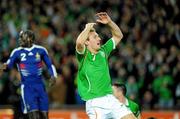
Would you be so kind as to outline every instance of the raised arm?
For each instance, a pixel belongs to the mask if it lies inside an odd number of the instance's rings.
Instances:
[[[79,35],[76,41],[76,51],[81,54],[83,54],[85,50],[85,42],[88,38],[89,31],[90,32],[93,28],[93,26],[97,23],[87,23],[84,29]]]
[[[97,22],[104,24],[107,24],[110,28],[112,34],[112,38],[114,39],[116,45],[120,42],[123,37],[123,35],[120,29],[111,19],[106,12],[99,12],[101,13],[97,13],[96,16],[98,17]]]

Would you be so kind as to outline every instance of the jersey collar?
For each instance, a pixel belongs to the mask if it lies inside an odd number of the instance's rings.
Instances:
[[[24,50],[31,51],[33,48],[34,50],[35,45],[33,43],[32,47],[28,48],[23,48]]]

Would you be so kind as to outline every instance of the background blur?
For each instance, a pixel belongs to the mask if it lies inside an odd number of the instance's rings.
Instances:
[[[36,43],[46,47],[57,69],[59,76],[56,86],[50,88],[47,86],[51,108],[58,108],[81,107],[84,103],[79,97],[76,88],[77,61],[75,57],[75,41],[78,35],[84,27],[87,22],[95,22],[95,13],[102,11],[106,11],[109,15],[118,25],[121,29],[124,35],[124,37],[113,53],[109,60],[110,70],[112,81],[125,82],[127,87],[127,96],[139,103],[142,110],[163,109],[180,109],[180,22],[180,0],[32,0],[29,2],[26,0],[7,0],[0,0],[0,61],[5,62],[14,48],[18,47],[18,32],[21,30],[30,29],[34,31],[36,35]],[[6,73],[0,73],[0,106],[5,105],[12,105],[18,108],[19,102],[19,89],[18,87],[20,78],[15,67],[14,69]],[[104,42],[111,37],[110,32],[104,25],[97,25],[96,28]],[[44,78],[48,80],[49,76],[45,66],[44,74]],[[48,84],[46,80],[44,84]]]

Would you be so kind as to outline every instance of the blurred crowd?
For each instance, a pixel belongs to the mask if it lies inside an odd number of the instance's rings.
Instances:
[[[34,31],[36,35],[36,44],[39,44],[47,48],[51,58],[56,67],[59,76],[56,85],[52,87],[46,87],[49,95],[50,105],[53,108],[58,108],[65,105],[82,105],[84,102],[80,99],[76,89],[77,61],[75,55],[75,42],[78,35],[84,27],[87,22],[95,22],[95,13],[102,11],[106,11],[122,30],[124,37],[121,42],[113,52],[111,57],[109,58],[110,72],[112,78],[112,82],[122,82],[126,84],[127,88],[127,96],[140,104],[141,109],[145,110],[156,109],[177,109],[180,105],[180,22],[180,0],[30,0],[32,1],[24,0],[0,0],[0,61],[5,62],[14,48],[18,47],[18,34],[21,30],[30,29]],[[19,99],[19,94],[20,90],[18,87],[21,80],[16,68],[8,72],[4,73],[0,72],[0,105],[12,104],[16,106]],[[103,25],[97,25],[96,28],[104,42],[111,37],[109,29]],[[48,79],[49,77],[47,70],[44,70],[44,78]],[[44,84],[49,84],[46,79]]]

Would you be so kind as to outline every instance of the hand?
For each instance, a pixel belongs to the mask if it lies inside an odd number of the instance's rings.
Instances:
[[[7,68],[7,64],[4,64],[0,63],[0,71],[2,71],[6,69]]]
[[[112,21],[111,19],[106,12],[101,12],[96,14],[97,18],[97,20],[96,21],[103,24],[107,24]]]
[[[87,23],[85,27],[85,29],[92,30],[90,29],[94,29],[93,28],[96,23]]]
[[[54,84],[55,86],[56,80],[56,78],[55,77],[51,77],[49,80],[49,85],[51,88]]]

